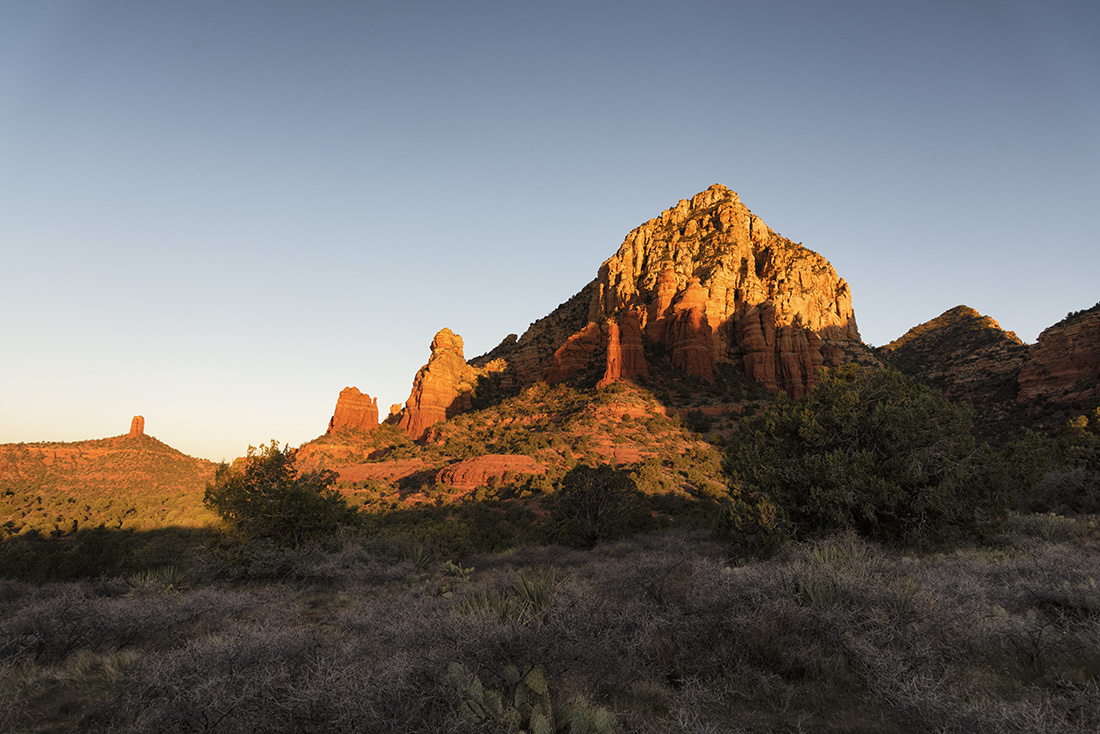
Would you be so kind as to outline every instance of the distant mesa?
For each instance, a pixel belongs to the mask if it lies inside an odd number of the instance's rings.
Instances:
[[[139,437],[144,435],[144,418],[140,415],[136,415],[132,419],[128,437]]]
[[[331,434],[336,432],[349,430],[372,431],[379,426],[379,414],[377,402],[377,398],[371,398],[368,394],[362,393],[355,387],[346,387],[340,392],[333,416],[329,423],[327,433]]]

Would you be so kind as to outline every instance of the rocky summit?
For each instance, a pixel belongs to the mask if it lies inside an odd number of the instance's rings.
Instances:
[[[1012,332],[1003,330],[998,322],[965,305],[961,305],[948,310],[934,319],[914,327],[902,336],[877,350],[879,356],[884,362],[938,389],[951,399],[968,401],[978,409],[978,418],[987,423],[1000,424],[1014,404],[1018,390],[1017,378],[1028,353],[1028,347]]]
[[[463,352],[463,339],[445,327],[435,335],[431,344],[431,355],[427,364],[422,367],[415,376],[411,393],[405,408],[400,415],[398,424],[410,437],[421,438],[430,426],[470,409],[474,387],[479,376],[498,368],[496,364],[477,369],[466,362]]]
[[[710,382],[718,364],[731,363],[770,391],[784,390],[799,397],[815,384],[817,369],[851,360],[876,361],[860,339],[848,285],[822,256],[775,233],[743,204],[735,192],[716,184],[630,231],[616,253],[602,264],[594,281],[549,316],[533,324],[521,338],[510,337],[485,358],[502,358],[524,383],[537,378],[559,383],[596,368],[601,385],[647,373],[649,351],[662,350],[681,373]]]

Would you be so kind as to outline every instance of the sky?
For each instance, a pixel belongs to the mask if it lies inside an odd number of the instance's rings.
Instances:
[[[467,359],[487,351],[580,291],[633,228],[714,183],[724,183],[776,232],[824,255],[849,283],[863,340],[879,346],[960,303],[972,306],[1031,344],[1045,327],[1100,301],[1100,245],[1095,224],[1100,177],[1100,2],[734,2],[571,2],[382,2],[4,0],[0,11],[0,442],[77,441],[123,434],[136,414],[144,415],[147,433],[190,455],[222,461],[272,439],[295,446],[323,434],[341,388],[352,385],[378,398],[381,408],[404,402],[436,331],[447,326],[464,338]]]

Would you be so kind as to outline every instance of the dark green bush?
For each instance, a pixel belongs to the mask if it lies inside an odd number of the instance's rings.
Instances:
[[[971,412],[893,370],[861,369],[856,364],[823,371],[820,385],[807,397],[796,401],[783,395],[761,416],[742,425],[728,449],[725,465],[734,498],[772,503],[777,508],[776,527],[783,525],[793,537],[819,536],[840,529],[852,529],[867,537],[892,542],[913,542],[959,534],[972,535],[987,523],[1004,518],[1010,501],[1003,459],[987,447],[977,445],[971,431]]]
[[[207,485],[203,504],[219,514],[232,530],[248,540],[267,539],[283,545],[295,546],[316,541],[357,520],[357,510],[348,506],[344,497],[332,487],[339,475],[330,470],[299,472],[295,464],[296,449],[281,448],[273,440],[269,446],[249,447],[247,457],[238,465],[221,464],[217,470],[214,482]]]
[[[551,518],[557,527],[559,541],[590,548],[601,541],[625,536],[635,529],[641,529],[648,514],[638,500],[636,484],[628,472],[603,464],[598,466],[578,465],[563,476],[556,491],[550,499]]]
[[[1100,513],[1100,408],[1071,419],[1054,442],[1053,455],[1050,461],[1051,468],[1037,484],[1022,505],[1023,509],[1036,512],[1053,512],[1061,514],[1089,514]]]

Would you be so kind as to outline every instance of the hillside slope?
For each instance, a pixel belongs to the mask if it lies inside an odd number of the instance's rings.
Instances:
[[[213,478],[215,466],[212,462],[191,457],[148,435],[139,434],[84,441],[0,444],[0,524],[8,534],[33,529],[45,532],[65,532],[101,524],[116,528],[145,529],[172,525],[195,526],[208,524],[216,518],[201,505],[205,485]]]

